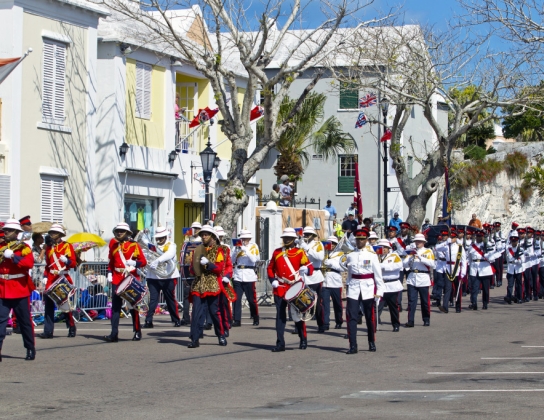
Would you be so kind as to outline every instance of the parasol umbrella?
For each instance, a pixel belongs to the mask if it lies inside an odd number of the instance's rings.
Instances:
[[[42,221],[42,222],[33,223],[32,225],[32,229],[33,233],[44,234],[48,232],[51,227],[53,223],[51,222],[46,221]]]
[[[98,247],[106,246],[106,242],[98,235],[87,232],[81,232],[73,235],[66,239],[66,242],[73,244],[80,243],[89,242],[93,242]]]

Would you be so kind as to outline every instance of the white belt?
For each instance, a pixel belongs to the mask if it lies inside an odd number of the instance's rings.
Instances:
[[[127,269],[129,268],[115,268],[115,271],[121,273],[130,271]]]
[[[15,279],[18,278],[22,278],[26,276],[26,274],[16,274],[12,275],[6,274],[0,274],[0,279],[5,280]]]
[[[59,275],[64,274],[68,272],[67,270],[50,270],[51,273],[55,275]]]

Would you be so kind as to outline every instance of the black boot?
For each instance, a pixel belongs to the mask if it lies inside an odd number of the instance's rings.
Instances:
[[[241,326],[241,322],[239,321],[233,321],[232,323],[232,327],[239,327]]]
[[[353,345],[355,346],[350,346],[350,349],[345,353],[349,355],[350,354],[354,354],[358,353],[358,350],[357,345]]]
[[[35,348],[30,348],[32,349],[27,349],[27,353],[25,359],[25,360],[30,361],[35,360],[36,352]]]
[[[142,339],[142,335],[141,331],[136,331],[133,336],[132,341],[140,341]]]
[[[118,342],[118,336],[117,334],[115,335],[111,334],[107,336],[104,336],[104,339],[105,341],[114,343]]]
[[[222,346],[227,346],[227,339],[226,341],[225,337],[219,337],[218,342],[219,340],[219,345]]]
[[[44,332],[38,335],[38,337],[42,339],[51,339],[53,338],[53,334],[51,333],[46,333]]]
[[[181,320],[177,320],[179,321],[175,321],[174,326],[175,327],[181,327],[182,325]]]
[[[143,328],[147,328],[146,329],[150,328],[154,328],[153,322],[148,322],[146,321],[143,326]]]
[[[255,316],[253,319],[253,326],[259,326],[259,316]]]
[[[77,337],[76,336],[76,332],[77,330],[75,325],[69,327],[68,337],[71,338]]]
[[[376,347],[374,342],[369,342],[369,351],[372,352],[376,352]]]
[[[306,348],[307,350],[307,339],[304,338],[300,340],[299,349],[305,350]]]
[[[192,341],[188,346],[188,348],[198,348],[199,346],[199,342],[197,339],[196,341]]]

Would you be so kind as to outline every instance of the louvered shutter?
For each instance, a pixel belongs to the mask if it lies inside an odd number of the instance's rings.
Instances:
[[[45,39],[43,49],[43,75],[42,98],[42,114],[44,122],[56,124],[64,124],[65,90],[66,64],[66,45],[61,43],[48,40]]]
[[[140,118],[151,119],[151,84],[152,66],[141,62],[136,62],[136,116]]]
[[[5,221],[10,218],[11,213],[10,209],[11,197],[11,179],[10,175],[0,175],[0,221]]]
[[[63,223],[64,184],[64,179],[51,177],[42,177],[41,182],[41,220],[46,221]]]

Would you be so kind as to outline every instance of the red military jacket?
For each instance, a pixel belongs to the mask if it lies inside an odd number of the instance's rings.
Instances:
[[[207,272],[215,275],[217,284],[213,284],[203,279],[205,275],[199,276],[202,278],[197,278],[193,284],[191,291],[191,295],[195,295],[203,298],[209,296],[216,296],[221,293],[224,293],[224,287],[222,284],[222,279],[223,275],[226,270],[226,260],[228,253],[224,251],[223,247],[220,245],[217,250],[217,254],[214,261],[210,261],[207,268]],[[191,275],[195,275],[194,265],[199,263],[194,261],[190,268]],[[210,249],[205,247],[206,251]]]
[[[141,268],[147,265],[146,259],[139,244],[135,242],[127,241],[122,243],[110,244],[108,271],[112,272],[113,282],[112,280],[113,285],[119,285],[128,273],[139,279],[138,271],[133,267],[126,267],[121,257],[121,252],[127,262],[129,259],[136,260],[136,268]],[[132,268],[132,272],[128,270]]]
[[[35,287],[28,271],[33,268],[34,262],[34,258],[30,247],[23,243],[21,249],[14,251],[14,256],[10,259],[4,258],[0,265],[0,298],[7,299],[24,298],[30,296]],[[21,277],[9,279],[1,278],[8,275],[22,275]],[[7,250],[7,245],[0,247],[0,251]]]
[[[46,248],[45,259],[45,265],[44,275],[47,279],[46,289],[50,287],[59,277],[62,273],[70,283],[73,284],[71,277],[67,273],[70,268],[75,268],[77,264],[74,249],[72,245],[63,241],[56,245],[52,246]],[[64,255],[68,260],[66,264],[60,261],[60,257]]]
[[[304,250],[295,247],[287,250],[283,248],[277,248],[273,253],[267,269],[270,282],[278,280],[280,284],[279,287],[273,290],[273,294],[283,298],[290,285],[286,283],[282,283],[282,278],[292,281],[295,280],[295,275],[302,266],[308,266],[308,275],[312,275],[314,270],[313,266],[309,260]],[[295,271],[293,272],[285,260],[286,255]]]

